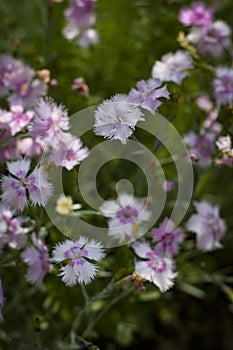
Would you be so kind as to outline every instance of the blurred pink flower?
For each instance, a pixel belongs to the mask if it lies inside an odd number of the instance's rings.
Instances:
[[[180,10],[179,17],[178,17],[180,22],[186,26],[191,26],[193,25],[199,27],[203,27],[207,26],[212,23],[214,10],[211,8],[206,8],[205,3],[201,2],[193,2],[190,7],[185,7]]]

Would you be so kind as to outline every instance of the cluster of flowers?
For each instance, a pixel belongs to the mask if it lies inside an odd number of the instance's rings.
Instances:
[[[67,24],[63,31],[63,34],[67,40],[72,40],[77,37],[79,38],[78,42],[77,42],[79,46],[83,47],[87,47],[92,44],[96,44],[99,40],[99,36],[96,30],[91,27],[95,24],[96,18],[94,14],[94,10],[96,5],[96,0],[70,0],[70,4],[69,8],[65,11],[65,15],[67,22]]]

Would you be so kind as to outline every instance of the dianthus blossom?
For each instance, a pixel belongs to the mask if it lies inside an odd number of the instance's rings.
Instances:
[[[216,70],[216,77],[213,82],[214,91],[216,100],[218,106],[232,105],[233,103],[233,70],[232,68],[222,67],[217,67]]]
[[[212,23],[213,17],[213,12],[214,12],[212,8],[206,8],[205,4],[202,2],[195,2],[189,7],[185,7],[180,10],[179,17],[178,17],[180,22],[186,26],[190,26],[194,25],[198,27],[203,27],[207,26]]]

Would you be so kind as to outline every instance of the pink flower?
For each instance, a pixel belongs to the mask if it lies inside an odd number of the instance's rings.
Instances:
[[[218,206],[213,206],[207,202],[204,201],[200,202],[195,202],[194,205],[198,213],[191,216],[186,224],[186,228],[190,231],[196,232],[197,237],[197,248],[203,251],[210,251],[221,247],[220,241],[226,231],[226,225],[223,219],[220,218]]]
[[[26,242],[26,238],[25,234],[32,230],[32,227],[23,227],[22,225],[28,221],[28,218],[15,215],[14,211],[10,210],[8,207],[3,204],[0,204],[0,249],[2,249],[7,243],[11,248],[18,249],[24,247]]]
[[[52,267],[50,263],[50,259],[47,247],[44,244],[40,239],[36,237],[35,233],[33,233],[32,236],[32,240],[34,247],[28,247],[21,255],[21,256],[23,260],[29,267],[26,277],[27,281],[32,284],[41,285],[42,282],[46,274],[50,271],[51,271]]]
[[[132,245],[132,247],[137,255],[144,260],[142,261],[136,261],[135,266],[135,273],[137,273],[143,278],[154,284],[159,288],[161,292],[164,292],[174,285],[173,280],[177,274],[173,270],[173,261],[169,258],[163,258],[156,254],[156,252],[151,249],[150,245],[146,242],[141,243],[137,242]]]
[[[32,111],[28,111],[24,112],[22,106],[20,105],[13,105],[11,106],[11,110],[10,112],[4,111],[0,111],[0,124],[2,124],[2,128],[7,129],[9,129],[12,136],[13,136],[20,131],[26,126],[27,126],[30,121],[33,117],[33,113]]]
[[[152,77],[156,79],[158,79],[164,82],[172,81],[179,85],[180,85],[183,79],[187,76],[188,76],[188,70],[193,68],[192,62],[193,62],[191,57],[188,52],[178,50],[176,53],[169,53],[163,56],[161,61],[156,61],[153,67],[152,72]]]
[[[206,8],[204,3],[200,2],[195,2],[190,6],[192,7],[186,7],[182,8],[179,14],[179,21],[186,26],[194,25],[199,27],[203,27],[207,26],[212,23],[213,16],[213,12],[214,12],[212,8]]]
[[[89,88],[85,81],[83,77],[78,77],[80,78],[75,78],[72,85],[72,90],[75,91],[78,95],[82,96],[87,97],[89,93]]]
[[[90,240],[84,237],[80,237],[79,240],[75,241],[68,239],[65,241],[56,245],[53,252],[53,261],[59,263],[65,260],[69,260],[66,266],[61,267],[60,271],[60,276],[62,277],[62,281],[68,286],[73,286],[77,284],[89,284],[96,275],[98,268],[90,261],[94,260],[98,261],[104,257],[104,253],[102,244],[92,239]]]
[[[129,101],[129,98],[125,95],[116,95],[109,100],[105,100],[102,104],[100,104],[95,112],[95,118],[94,131],[96,135],[103,136],[110,139],[119,139],[124,145],[127,140],[132,134],[138,121],[144,120],[143,116],[139,109]]]
[[[106,201],[101,205],[100,210],[104,216],[108,218],[108,227],[109,225],[108,235],[116,238],[118,242],[123,243],[135,240],[136,237],[140,237],[144,233],[144,223],[148,221],[151,216],[151,210],[149,205],[144,199],[133,197],[126,193],[120,193],[117,200],[113,201]]]
[[[65,109],[62,105],[56,105],[54,101],[48,97],[44,99],[40,99],[37,104],[35,108],[35,115],[32,123],[31,130],[31,134],[33,138],[40,136],[42,140],[52,146],[55,146],[57,143],[63,136],[63,131],[69,130],[69,120],[67,115],[67,111]]]
[[[166,86],[162,87],[161,88],[161,83],[159,80],[155,79],[149,79],[148,81],[140,80],[137,84],[137,89],[132,89],[129,93],[129,98],[131,102],[136,104],[137,105],[150,111],[150,112],[154,114],[154,113],[162,103],[159,99],[160,98],[165,98],[169,99],[169,93]]]
[[[221,56],[226,48],[229,48],[231,44],[231,30],[229,26],[225,22],[221,21],[217,21],[209,25],[209,26],[201,28],[193,28],[187,38],[190,42],[196,46],[198,51],[202,56],[206,57],[215,58]]]
[[[83,147],[81,140],[78,138],[73,137],[71,134],[65,133],[64,132],[63,136],[57,146],[54,148],[50,157],[50,160],[54,161],[57,166],[61,166],[66,168],[67,170],[71,170],[88,156],[89,152],[87,147]]]
[[[177,254],[179,250],[179,246],[182,242],[184,237],[183,236],[183,231],[179,228],[175,228],[177,229],[173,230],[174,224],[172,220],[167,218],[165,218],[158,228],[154,228],[152,231],[152,234],[154,242],[158,242],[155,247],[155,253],[160,256],[166,255],[168,256],[172,256]]]
[[[165,180],[162,185],[164,191],[167,192],[168,192],[174,189],[174,182],[166,180]]]
[[[29,170],[31,161],[26,159],[22,158],[12,163],[7,162],[7,167],[11,175],[8,176],[4,175],[2,177],[2,181],[1,185],[2,191],[2,198],[4,202],[14,209],[20,210],[22,211],[27,204],[29,200],[34,204],[43,205],[47,202],[52,193],[52,187],[51,183],[47,180],[47,176],[43,168],[44,167],[36,167],[32,173],[28,175]],[[28,195],[29,199],[27,198],[27,191]]]
[[[213,83],[214,90],[216,101],[218,106],[232,105],[233,103],[233,70],[232,68],[222,67],[218,67],[216,70],[216,78]]]

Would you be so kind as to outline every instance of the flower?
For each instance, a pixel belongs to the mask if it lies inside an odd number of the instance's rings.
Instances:
[[[229,48],[231,44],[231,30],[229,26],[225,22],[221,21],[217,21],[209,25],[209,26],[201,28],[193,28],[190,33],[187,37],[190,43],[194,44],[197,48],[198,52],[205,57],[215,58],[221,56],[226,48]]]
[[[46,274],[52,269],[52,265],[50,263],[50,259],[47,247],[44,244],[41,239],[39,239],[33,232],[32,236],[32,240],[34,247],[30,247],[26,248],[21,255],[21,256],[23,260],[29,267],[26,277],[27,281],[32,284],[41,285],[42,282]]]
[[[22,227],[22,224],[28,221],[28,218],[20,216],[16,217],[14,211],[10,210],[7,206],[2,203],[0,205],[0,249],[1,249],[7,244],[8,244],[10,248],[19,249],[25,246],[26,240],[25,234],[29,232],[32,228],[33,227]]]
[[[54,161],[57,166],[61,166],[67,168],[65,169],[70,170],[72,169],[82,161],[86,158],[88,157],[89,152],[87,147],[83,147],[83,145],[80,139],[75,137],[70,134],[64,132],[62,137],[57,144],[56,147],[54,147],[50,156],[50,160]]]
[[[216,165],[226,165],[232,167],[233,165],[233,150],[231,141],[231,137],[229,135],[225,136],[222,136],[217,139],[216,144],[218,148],[221,153],[221,157],[215,160]]]
[[[163,82],[172,81],[179,85],[180,85],[182,81],[188,74],[188,70],[193,68],[192,61],[193,63],[191,56],[186,52],[179,50],[175,53],[169,53],[163,56],[161,61],[156,61],[152,69],[152,76],[153,78],[161,80]]]
[[[81,205],[79,204],[73,204],[73,201],[71,196],[60,195],[60,196],[57,201],[56,211],[61,215],[67,215],[74,209],[80,209],[81,207]]]
[[[168,99],[169,97],[169,93],[166,86],[162,87],[161,88],[161,83],[159,80],[155,79],[150,79],[147,81],[141,80],[136,84],[137,88],[138,89],[132,89],[129,93],[129,98],[131,102],[136,104],[136,105],[146,109],[153,113],[158,109],[162,102],[158,100],[159,98],[163,97]]]
[[[11,108],[11,112],[0,110],[0,121],[1,127],[5,129],[9,129],[12,136],[13,136],[20,131],[26,126],[27,126],[30,121],[33,117],[33,113],[32,111],[28,111],[24,112],[23,107],[20,105],[12,105]]]
[[[1,277],[0,279],[0,318],[1,322],[3,319],[2,310],[4,305],[6,301],[4,297],[3,291]]]
[[[197,213],[192,215],[186,223],[186,228],[190,231],[194,231],[197,235],[197,248],[203,251],[210,251],[221,247],[220,241],[226,231],[226,225],[223,219],[220,218],[219,211],[219,206],[213,206],[209,203],[205,201],[200,202],[195,202],[194,205],[196,209]]]
[[[126,193],[120,193],[117,200],[113,201],[106,201],[101,205],[100,210],[104,216],[108,218],[108,227],[109,225],[108,235],[115,237],[121,243],[128,242],[136,239],[136,237],[140,237],[144,233],[144,224],[150,218],[152,213],[149,205],[149,201],[143,199],[137,198]]]
[[[88,260],[94,260],[98,261],[104,257],[104,253],[102,244],[92,239],[90,240],[84,237],[80,237],[79,240],[75,241],[68,239],[65,241],[56,245],[53,251],[53,256],[52,260],[55,262],[60,263],[65,260],[69,260],[66,266],[61,267],[59,275],[62,277],[62,281],[68,286],[73,286],[78,283],[81,284],[89,284],[96,275],[97,271],[97,266]]]
[[[214,155],[215,151],[214,145],[215,133],[211,132],[209,132],[203,129],[203,130],[200,135],[199,135],[192,131],[184,135],[184,142],[188,145],[190,153],[192,157],[197,159],[198,161],[199,166],[203,167],[207,167],[211,164],[212,160],[212,156]]]
[[[195,2],[190,6],[192,7],[185,7],[180,10],[179,16],[178,18],[180,22],[186,26],[189,26],[194,25],[198,27],[204,27],[210,25],[212,22],[213,16],[213,12],[214,12],[212,8],[206,8],[204,3],[200,2]]]
[[[85,81],[83,77],[77,77],[79,78],[75,78],[72,85],[72,90],[76,92],[78,95],[82,96],[87,97],[89,93],[89,88]]]
[[[125,145],[126,141],[133,132],[138,121],[144,120],[143,116],[139,109],[129,101],[129,98],[125,95],[116,95],[109,100],[105,100],[102,104],[100,104],[95,112],[95,116],[94,131],[96,135],[103,136],[110,139],[119,139]]]
[[[35,205],[45,205],[52,193],[52,187],[51,183],[47,180],[47,176],[45,172],[43,167],[36,167],[31,174],[28,175],[29,170],[31,161],[24,158],[22,158],[14,162],[7,162],[7,166],[8,170],[12,176],[3,175],[1,180],[2,196],[3,201],[12,208],[22,211],[28,203],[27,192],[30,201]]]
[[[94,29],[92,28],[88,28],[90,29],[85,30],[78,41],[79,46],[82,47],[86,48],[90,46],[91,45],[97,44],[99,41],[99,36],[98,32]]]
[[[216,144],[219,150],[223,152],[223,153],[228,152],[230,152],[232,148],[231,139],[231,138],[228,134],[227,136],[223,136],[219,137],[219,138],[216,142]]]
[[[146,260],[140,261],[136,261],[135,266],[135,273],[137,273],[143,278],[155,284],[159,288],[161,292],[164,292],[174,285],[173,280],[177,274],[173,270],[173,261],[169,258],[163,258],[157,255],[156,252],[151,249],[150,245],[146,242],[141,243],[137,242],[132,245],[132,247],[137,255],[141,258]]]
[[[166,180],[165,180],[162,185],[163,190],[166,192],[168,192],[174,189],[174,182]]]
[[[232,105],[233,103],[233,70],[232,68],[222,67],[217,67],[216,70],[216,79],[214,79],[213,84],[216,101],[218,106]]]
[[[35,107],[35,115],[31,127],[31,134],[33,138],[40,136],[43,141],[54,147],[63,137],[65,131],[69,129],[69,121],[68,117],[67,112],[63,106],[64,105],[57,105],[51,98],[47,98],[43,99],[41,98]]]
[[[155,253],[160,256],[166,255],[168,256],[172,256],[177,254],[179,250],[179,245],[182,243],[183,239],[183,231],[179,228],[174,229],[176,230],[172,230],[172,229],[174,225],[173,221],[171,219],[165,218],[158,228],[156,228],[152,229],[152,233],[153,239],[154,242],[158,242],[155,247]]]

